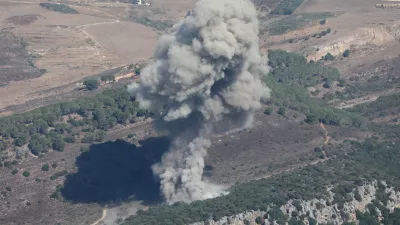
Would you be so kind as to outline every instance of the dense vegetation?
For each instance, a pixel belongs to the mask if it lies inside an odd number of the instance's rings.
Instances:
[[[270,75],[275,78],[280,82],[288,85],[292,85],[296,84],[307,87],[329,80],[334,81],[339,79],[340,75],[339,71],[336,69],[327,67],[318,62],[308,63],[306,58],[304,56],[294,53],[290,53],[283,50],[274,50],[269,52],[269,64],[273,69]]]
[[[107,90],[100,94],[94,97],[81,98],[75,101],[61,103],[39,108],[25,113],[0,118],[0,150],[5,150],[13,145],[16,147],[27,145],[31,152],[36,155],[46,152],[51,148],[58,151],[63,151],[65,142],[71,143],[76,141],[80,141],[84,143],[91,143],[95,141],[102,141],[107,130],[118,124],[134,123],[137,116],[146,116],[147,112],[140,110],[138,103],[134,101],[124,87],[120,88]]]
[[[328,107],[324,102],[310,97],[305,87],[329,81],[337,80],[340,75],[337,70],[326,67],[319,63],[308,63],[304,57],[295,53],[291,53],[279,50],[269,51],[269,64],[272,68],[271,74],[263,79],[268,87],[272,89],[272,96],[269,102],[281,107],[285,107],[303,112],[307,117],[306,122],[313,123],[321,122],[332,125],[350,125],[358,127],[364,125],[364,119],[356,114],[355,114],[331,107]]]
[[[66,5],[57,3],[40,3],[40,6],[50,10],[66,14],[78,14],[78,11]]]
[[[326,187],[334,185],[335,198],[332,204],[338,204],[340,209],[344,203],[351,200],[347,194],[357,186],[372,180],[384,180],[396,190],[400,190],[400,150],[400,144],[391,142],[379,143],[374,137],[362,143],[354,142],[346,142],[340,148],[344,151],[339,151],[336,156],[324,163],[306,167],[297,171],[264,179],[236,185],[230,189],[230,194],[213,199],[202,201],[196,201],[189,204],[177,203],[171,206],[164,205],[151,208],[147,211],[139,211],[137,215],[129,218],[125,221],[124,225],[144,224],[181,225],[209,219],[219,220],[223,216],[236,214],[250,210],[266,210],[268,205],[274,204],[279,206],[291,199],[309,200],[313,198],[326,198],[327,193]],[[378,190],[376,201],[385,204],[385,193]],[[398,213],[391,216],[397,219]]]
[[[271,11],[271,14],[280,15],[289,15],[293,13],[303,2],[305,0],[282,0],[278,5],[276,8]]]

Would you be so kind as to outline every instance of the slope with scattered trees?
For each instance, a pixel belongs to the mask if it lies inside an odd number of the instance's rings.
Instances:
[[[130,96],[125,87],[107,90],[100,94],[94,97],[81,98],[75,101],[61,103],[39,108],[25,113],[0,118],[0,137],[1,139],[0,150],[4,151],[13,146],[22,146],[27,145],[31,152],[36,155],[47,152],[50,148],[57,151],[63,151],[65,142],[71,143],[79,140],[84,143],[91,143],[97,141],[101,141],[105,135],[105,131],[113,127],[118,124],[134,123],[137,116],[145,116],[149,113],[139,109],[138,103]]]
[[[348,190],[352,190],[356,187],[362,185],[367,181],[378,180],[383,180],[397,191],[400,191],[400,153],[398,149],[400,144],[388,142],[378,143],[376,138],[371,138],[362,143],[356,142],[347,142],[338,147],[344,151],[337,152],[337,156],[323,163],[309,166],[294,172],[280,175],[267,179],[263,179],[233,186],[230,190],[230,194],[205,201],[196,201],[189,204],[179,203],[169,206],[164,205],[150,208],[146,211],[140,211],[134,216],[128,218],[124,223],[125,225],[144,224],[182,225],[210,219],[217,220],[224,216],[232,215],[251,210],[265,210],[271,205],[281,206],[290,200],[328,199],[327,187],[333,187],[332,191],[335,193],[334,204],[342,205],[346,202],[352,200],[347,197]]]

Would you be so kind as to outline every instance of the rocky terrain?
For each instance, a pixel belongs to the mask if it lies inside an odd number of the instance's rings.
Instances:
[[[365,184],[359,187],[351,193],[353,200],[345,203],[342,209],[336,204],[332,204],[335,194],[329,190],[330,198],[326,199],[313,199],[309,201],[297,201],[295,205],[293,200],[291,200],[284,205],[280,207],[281,212],[289,218],[291,218],[295,211],[296,217],[300,217],[304,216],[308,218],[303,222],[307,225],[312,223],[309,222],[310,218],[315,219],[320,224],[326,224],[329,222],[336,225],[342,224],[348,222],[357,222],[356,215],[356,211],[365,212],[368,204],[370,204],[375,198],[378,188],[378,181],[375,181],[368,184]],[[235,225],[256,225],[256,217],[265,217],[265,225],[276,224],[280,224],[269,216],[265,216],[270,208],[265,211],[251,211],[228,217],[224,217],[217,221],[211,220],[204,222],[190,224],[193,225],[228,225],[226,224]],[[400,192],[396,191],[391,188],[387,187],[385,183],[383,182],[385,186],[385,191],[390,199],[385,206],[390,212],[393,212],[395,208],[400,208]],[[362,197],[358,201],[354,196],[356,192]]]

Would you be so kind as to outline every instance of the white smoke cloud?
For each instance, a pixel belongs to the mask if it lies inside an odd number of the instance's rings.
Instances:
[[[174,26],[171,33],[160,38],[156,47],[155,61],[141,72],[141,84],[131,84],[128,88],[129,92],[139,101],[141,107],[156,112],[160,112],[158,123],[168,130],[173,140],[169,151],[162,157],[162,161],[152,167],[154,173],[160,178],[162,193],[169,204],[178,201],[188,202],[217,196],[222,192],[221,187],[209,183],[202,178],[204,163],[204,159],[211,144],[210,139],[214,125],[223,126],[227,128],[241,128],[250,124],[254,113],[261,105],[260,101],[269,97],[270,91],[261,80],[261,76],[268,73],[267,60],[260,55],[258,33],[259,25],[254,5],[248,0],[200,0],[191,14]]]

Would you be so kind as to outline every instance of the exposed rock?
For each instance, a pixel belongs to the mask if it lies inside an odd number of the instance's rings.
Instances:
[[[338,204],[334,204],[330,205],[329,203],[333,201],[335,194],[329,189],[329,196],[325,199],[314,199],[307,201],[299,200],[301,208],[302,209],[298,211],[293,200],[289,200],[286,204],[280,207],[283,213],[287,215],[290,220],[293,211],[297,211],[299,216],[308,214],[308,217],[317,220],[318,224],[330,222],[336,225],[351,221],[356,221],[356,217],[355,214],[357,210],[363,212],[366,210],[366,206],[374,200],[378,186],[378,182],[376,181],[359,187],[351,193],[353,201],[344,203],[343,209],[340,209]],[[192,225],[256,225],[255,220],[258,216],[263,217],[266,211],[249,211],[237,215],[224,217],[217,221],[210,220],[205,222],[199,222],[191,224]],[[387,187],[386,183],[382,182],[386,189],[385,191],[390,197],[387,207],[391,212],[400,207],[400,192],[397,192],[392,188]],[[361,201],[356,200],[354,196],[358,192],[362,198]],[[310,220],[306,217],[303,222],[308,225]],[[265,225],[271,225],[267,218],[265,221]],[[277,224],[275,220],[272,224]],[[249,224],[245,222],[249,220]],[[341,216],[345,214],[344,218]],[[380,212],[377,208],[378,213]]]

